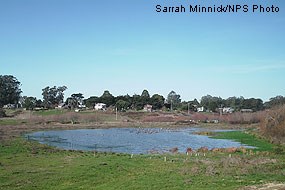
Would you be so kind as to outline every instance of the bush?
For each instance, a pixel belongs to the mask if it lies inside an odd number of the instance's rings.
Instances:
[[[5,117],[6,117],[5,111],[2,109],[0,109],[0,118]]]
[[[276,143],[285,143],[285,106],[283,106],[283,107],[269,111],[268,111],[266,116],[262,122],[260,126],[261,132],[262,132],[264,136],[271,138],[272,141]]]
[[[279,145],[274,148],[274,152],[277,154],[285,154],[285,151],[284,147],[283,147]]]
[[[259,123],[262,119],[264,116],[264,112],[260,111],[261,112],[249,113],[244,113],[236,112],[232,114],[228,115],[227,119],[228,123],[233,124],[250,124]]]

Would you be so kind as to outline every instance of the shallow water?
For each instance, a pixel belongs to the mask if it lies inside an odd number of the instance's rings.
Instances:
[[[172,148],[177,147],[180,152],[185,152],[188,147],[195,149],[202,147],[215,148],[219,148],[247,146],[243,144],[229,140],[217,139],[212,139],[207,136],[196,135],[192,133],[202,129],[197,128],[165,129],[153,128],[112,128],[108,129],[85,129],[73,130],[47,131],[37,132],[25,135],[28,140],[34,140],[44,144],[70,150],[82,150],[106,152],[128,153],[133,154],[160,153],[167,152]]]

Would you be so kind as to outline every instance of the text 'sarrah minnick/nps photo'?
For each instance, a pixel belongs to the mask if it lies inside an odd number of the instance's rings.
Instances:
[[[257,5],[256,4],[249,6],[251,5],[239,4],[230,4],[224,5],[224,4],[208,6],[198,5],[193,5],[191,4],[187,6],[183,5],[177,6],[168,6],[156,5],[156,12],[161,12],[165,13],[170,12],[174,12],[179,13],[179,12],[200,13],[237,13],[242,12],[246,13],[250,12],[255,13],[278,13],[281,9],[277,6],[273,5],[269,6]]]

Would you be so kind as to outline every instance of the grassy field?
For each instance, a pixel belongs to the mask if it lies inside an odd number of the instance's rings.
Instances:
[[[33,142],[28,142],[20,138],[18,138],[2,143],[0,147],[0,189],[236,189],[248,185],[255,185],[270,182],[285,182],[285,159],[284,155],[277,155],[273,153],[246,155],[234,154],[230,157],[224,153],[207,153],[206,156],[188,156],[184,154],[168,155],[134,155],[132,159],[130,155],[125,154],[103,153],[67,151],[60,150]]]
[[[50,110],[41,110],[33,112],[35,115],[46,116],[52,115],[56,115],[63,114],[68,112],[67,110],[57,109],[52,109]]]
[[[229,139],[237,141],[247,145],[257,147],[254,151],[273,151],[275,146],[272,144],[263,139],[258,138],[254,135],[246,132],[240,131],[232,131],[228,132],[218,132],[213,135],[212,138],[221,139]]]
[[[209,152],[198,155],[194,154],[190,155],[182,154],[148,155],[134,155],[110,153],[99,153],[89,152],[60,150],[23,139],[19,135],[31,128],[34,130],[47,130],[55,126],[53,123],[49,124],[48,121],[62,121],[67,122],[74,119],[80,123],[75,125],[60,125],[64,130],[65,128],[80,127],[81,123],[85,123],[90,121],[94,124],[103,122],[107,126],[111,125],[115,118],[114,114],[103,113],[90,111],[78,113],[69,112],[59,113],[57,109],[49,111],[37,112],[32,114],[28,113],[26,119],[10,118],[0,120],[0,135],[10,135],[10,138],[4,138],[0,143],[0,189],[96,189],[215,189],[237,189],[247,186],[254,186],[262,184],[275,183],[285,183],[285,155],[284,147],[278,147],[256,137],[256,136],[238,131],[214,134],[212,138],[232,139],[248,145],[256,146],[259,149],[250,153],[235,153],[231,154],[223,152]],[[126,116],[121,116],[115,126],[119,125],[121,121],[125,120]],[[131,126],[138,125],[138,123],[124,122],[120,124],[131,124]],[[139,123],[140,125],[147,125],[143,123]],[[167,125],[162,122],[161,125]],[[40,123],[35,125],[32,123]],[[11,131],[11,134],[6,131]]]
[[[26,122],[21,120],[17,119],[19,120],[15,119],[0,119],[0,125],[19,125],[24,123]]]

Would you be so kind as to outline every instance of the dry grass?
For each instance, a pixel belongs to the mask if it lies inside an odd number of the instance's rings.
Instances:
[[[205,122],[214,120],[218,120],[221,122],[232,124],[251,124],[258,123],[264,118],[265,112],[263,111],[259,112],[251,113],[245,113],[237,112],[230,114],[225,115],[221,115],[217,113],[195,113],[191,115],[191,119],[197,121]]]
[[[82,113],[70,112],[64,112],[60,114],[46,115],[31,114],[21,115],[22,119],[28,120],[29,123],[40,124],[56,123],[65,124],[72,124],[85,123],[83,124],[90,123],[102,123],[107,121],[109,122],[116,121],[116,117],[115,114],[111,113],[99,112],[86,112]],[[125,118],[119,117],[118,116],[118,121],[120,121],[124,119]]]
[[[228,115],[222,116],[223,120],[227,122],[227,123],[234,124],[251,124],[258,123],[264,118],[265,112],[263,111],[259,111],[261,112],[248,113],[244,113],[236,112],[232,114]]]
[[[260,128],[263,135],[271,139],[272,142],[279,143],[285,143],[285,106],[283,106],[283,107],[268,111],[266,115],[260,125]]]

